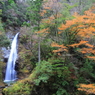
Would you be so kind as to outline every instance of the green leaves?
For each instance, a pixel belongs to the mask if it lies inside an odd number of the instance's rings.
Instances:
[[[40,76],[37,77],[37,79],[35,79],[36,86],[37,84],[38,86],[40,82],[42,82],[46,83],[48,79],[49,79],[52,74],[52,64],[46,61],[42,61],[42,63],[41,61],[39,66],[38,63],[35,69],[36,70],[35,74]]]
[[[15,0],[8,0],[9,4],[15,4],[14,1]]]
[[[2,12],[1,17],[4,24],[3,26],[7,28],[10,27],[8,26],[14,27],[17,26],[15,27],[20,26],[24,23],[22,22],[27,22],[29,19],[27,14],[26,13],[27,9],[26,11],[27,6],[22,3],[23,4],[15,3],[14,0],[8,0],[6,1],[1,1],[3,2],[2,5]]]
[[[6,36],[4,32],[4,30],[0,19],[0,31],[1,29],[0,34],[0,47],[8,47],[10,45],[10,41],[9,40]]]
[[[14,86],[6,88],[2,91],[6,94],[4,95],[30,95],[31,91],[30,84],[28,83],[24,83],[20,82],[18,83],[12,85]]]
[[[31,24],[36,25],[39,27],[39,25],[41,18],[40,13],[42,2],[44,0],[38,0],[34,1],[29,1],[29,7],[27,9],[27,15],[29,15],[29,18],[31,22]]]

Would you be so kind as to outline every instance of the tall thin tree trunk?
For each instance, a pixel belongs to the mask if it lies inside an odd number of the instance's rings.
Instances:
[[[39,64],[41,60],[41,54],[40,43],[40,38],[39,36],[38,48],[38,60]]]

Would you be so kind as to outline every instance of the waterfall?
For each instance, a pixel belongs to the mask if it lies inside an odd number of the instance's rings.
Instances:
[[[6,71],[5,78],[4,82],[8,84],[9,84],[17,80],[17,72],[15,70],[15,64],[17,57],[17,42],[19,33],[17,33],[14,38],[12,42],[10,54],[8,59]]]

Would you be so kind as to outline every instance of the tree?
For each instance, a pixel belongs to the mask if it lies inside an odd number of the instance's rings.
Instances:
[[[70,51],[70,47],[74,47],[72,48],[78,52],[80,52],[87,58],[94,59],[95,54],[94,49],[94,43],[89,43],[91,37],[92,38],[94,39],[94,34],[95,36],[94,30],[95,32],[94,24],[95,26],[95,22],[94,18],[95,14],[91,12],[91,10],[88,11],[87,10],[83,16],[76,14],[75,15],[76,18],[72,20],[67,20],[66,24],[62,24],[58,29],[59,29],[59,33],[57,34],[61,34],[65,32],[68,32],[68,37],[69,35],[68,40],[71,41],[67,43],[65,48],[68,48],[69,53]],[[63,46],[65,45],[63,44],[64,45],[59,45],[60,48],[58,49],[61,49],[61,52],[64,51]],[[90,54],[92,56],[87,56]],[[56,52],[60,52],[58,51],[56,50]],[[57,47],[56,45],[55,47]]]
[[[36,0],[34,1],[34,0],[31,0],[31,1],[29,0],[28,4],[29,3],[29,7],[27,8],[28,10],[27,14],[29,15],[29,18],[30,18],[30,23],[31,23],[31,25],[35,26],[34,28],[38,30],[40,29],[40,21],[41,21],[41,16],[40,16],[41,8],[42,8],[42,2],[43,0]],[[36,26],[35,25],[36,25]]]
[[[3,1],[0,1],[0,7],[2,10],[2,14],[0,16],[2,21],[5,28],[8,28],[10,26],[14,28],[15,27],[20,27],[24,24],[23,23],[28,21],[29,20],[28,15],[26,15],[27,8],[26,10],[27,6],[27,3],[23,3],[22,1],[22,4],[20,4],[16,2],[13,0],[7,0]]]
[[[8,38],[6,37],[4,29],[0,18],[0,47],[8,47],[10,44],[10,42]],[[2,10],[0,10],[0,15],[2,15]]]

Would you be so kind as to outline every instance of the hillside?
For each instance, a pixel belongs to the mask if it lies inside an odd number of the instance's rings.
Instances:
[[[13,33],[9,35],[14,35],[19,32],[19,36],[18,41],[19,39],[18,50],[18,56],[15,69],[17,73],[18,80],[14,83],[7,87],[2,90],[2,95],[90,95],[95,94],[95,63],[95,12],[95,5],[94,7],[95,0],[90,0],[92,1],[86,0],[73,0],[36,0],[32,1],[28,0],[23,1],[21,0],[15,1],[17,0],[7,0],[3,1],[1,0],[0,3],[1,12],[0,14],[1,20],[0,24],[1,24],[0,30],[1,28],[0,34],[1,38],[0,43],[0,47],[6,47],[6,51],[9,46],[14,36],[6,36],[6,34]],[[3,77],[5,72],[2,71],[2,68],[6,66],[4,64],[8,62],[2,62],[2,58],[3,52],[1,49],[1,59],[0,64],[1,62],[1,67],[0,72],[3,72],[0,77]],[[4,80],[1,80],[1,84],[2,82]],[[2,84],[5,85],[7,84]]]

